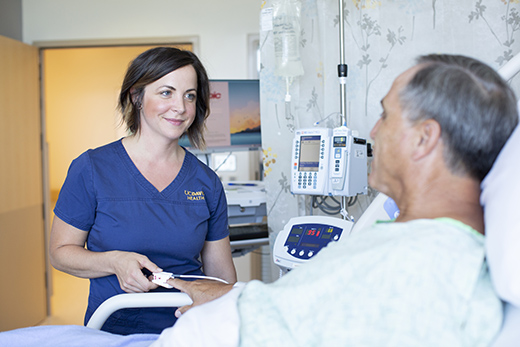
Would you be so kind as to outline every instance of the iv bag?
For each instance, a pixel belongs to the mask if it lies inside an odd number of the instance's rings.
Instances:
[[[273,28],[275,59],[275,75],[286,77],[295,77],[303,74],[304,72],[299,49],[300,39],[300,1],[296,0],[279,0],[274,2],[273,7]]]

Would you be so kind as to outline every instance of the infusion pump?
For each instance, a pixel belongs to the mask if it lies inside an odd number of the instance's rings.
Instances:
[[[291,176],[291,191],[295,194],[344,196],[354,196],[367,193],[368,186],[367,181],[367,151],[366,140],[353,136],[352,131],[346,127],[342,126],[334,129],[324,128],[296,129],[293,142]]]

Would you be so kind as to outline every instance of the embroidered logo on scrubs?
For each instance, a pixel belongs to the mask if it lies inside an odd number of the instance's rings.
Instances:
[[[203,191],[195,191],[197,192],[185,190],[184,192],[187,197],[187,200],[203,200],[205,199]]]

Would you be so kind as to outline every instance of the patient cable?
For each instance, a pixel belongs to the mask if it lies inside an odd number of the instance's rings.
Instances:
[[[221,282],[225,284],[229,284],[228,282],[222,279],[216,277],[199,275],[181,275],[175,274],[168,272],[162,272],[158,273],[152,273],[153,277],[152,282],[158,285],[170,289],[174,287],[167,283],[167,280],[171,278],[185,278],[200,279],[204,279],[213,280]]]

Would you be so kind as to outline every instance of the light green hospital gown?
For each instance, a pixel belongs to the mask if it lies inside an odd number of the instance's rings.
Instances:
[[[405,223],[381,223],[331,244],[303,266],[292,271],[274,283],[266,284],[256,281],[247,283],[238,300],[238,309],[240,317],[240,346],[466,346],[488,346],[501,326],[502,307],[493,290],[484,256],[484,237],[466,225],[451,219],[444,218],[433,220],[417,220]]]

